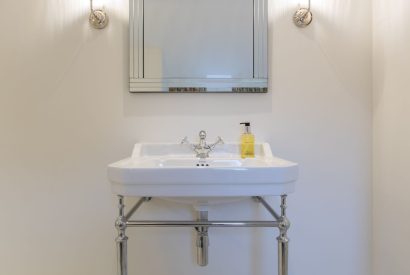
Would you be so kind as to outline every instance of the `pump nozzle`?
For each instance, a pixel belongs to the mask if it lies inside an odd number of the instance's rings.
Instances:
[[[244,122],[240,123],[240,125],[244,125],[244,133],[249,134],[250,132],[250,124],[251,126],[250,122]]]

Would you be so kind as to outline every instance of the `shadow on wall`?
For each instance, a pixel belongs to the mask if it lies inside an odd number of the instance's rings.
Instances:
[[[210,94],[170,94],[166,93],[162,94],[131,94],[127,91],[124,91],[124,113],[126,117],[139,116],[164,116],[173,115],[196,116],[208,116],[231,115],[271,113],[272,108],[272,93],[264,94]]]

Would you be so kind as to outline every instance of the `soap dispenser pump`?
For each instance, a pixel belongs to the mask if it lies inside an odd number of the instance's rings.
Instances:
[[[241,142],[240,146],[241,152],[241,157],[244,158],[254,158],[255,156],[255,138],[253,134],[251,132],[250,126],[250,122],[244,122],[239,124],[244,125],[244,131],[242,135],[241,136]]]

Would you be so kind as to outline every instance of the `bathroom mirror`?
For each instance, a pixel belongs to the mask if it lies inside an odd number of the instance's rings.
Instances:
[[[165,92],[176,93],[187,92],[196,93],[219,92],[244,93],[267,93],[268,78],[267,51],[267,0],[130,0],[130,92],[134,93],[145,92]]]

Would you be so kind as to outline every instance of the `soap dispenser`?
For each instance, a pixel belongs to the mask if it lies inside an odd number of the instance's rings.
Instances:
[[[239,124],[244,125],[244,131],[242,135],[241,136],[241,142],[240,146],[241,152],[241,157],[244,158],[254,158],[255,156],[255,138],[253,134],[251,132],[250,126],[250,122],[244,122]]]

